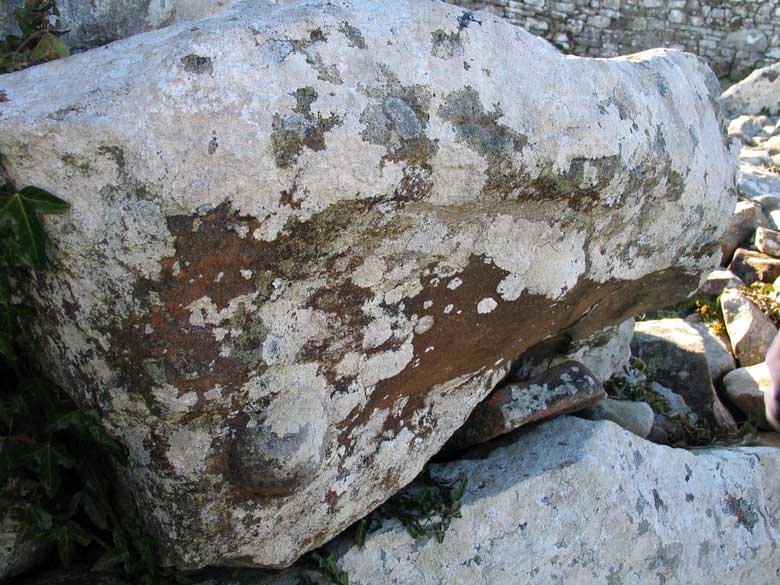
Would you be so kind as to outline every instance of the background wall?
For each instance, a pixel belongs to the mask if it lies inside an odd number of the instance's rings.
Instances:
[[[609,57],[661,46],[676,48],[695,53],[705,58],[720,77],[740,79],[754,69],[780,60],[780,0],[566,0],[460,0],[455,3],[474,9],[485,8],[547,39],[566,53],[588,56]]]

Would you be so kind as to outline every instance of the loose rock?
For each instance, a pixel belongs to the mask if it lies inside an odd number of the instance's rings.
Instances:
[[[723,386],[730,401],[746,416],[752,418],[760,429],[773,430],[766,418],[765,401],[765,393],[771,391],[772,386],[769,371],[765,362],[737,369],[726,375],[723,381]]]
[[[654,412],[650,405],[644,402],[618,400],[608,397],[596,405],[585,409],[578,414],[584,418],[592,420],[605,420],[613,422],[630,432],[642,438],[647,438],[651,431],[655,419]]]
[[[736,250],[728,269],[742,279],[747,286],[757,282],[771,283],[780,276],[780,260],[769,255],[741,248]]]
[[[755,246],[758,251],[776,258],[780,258],[780,232],[778,231],[768,229],[759,227],[756,231],[755,238]]]
[[[572,360],[582,363],[599,380],[603,382],[607,380],[615,373],[620,373],[631,357],[630,344],[634,328],[634,320],[630,319],[617,326],[609,327],[586,338],[572,342],[566,353],[553,357],[551,364],[555,365]]]
[[[32,568],[47,561],[51,552],[51,545],[31,537],[28,529],[11,515],[9,502],[0,497],[0,504],[4,505],[0,511],[0,581],[14,577],[28,571]]]
[[[685,322],[696,330],[703,342],[705,355],[711,379],[716,385],[726,373],[737,367],[736,361],[732,353],[729,338],[725,333],[716,333],[711,325],[704,322],[698,313],[685,318]]]
[[[709,274],[706,280],[697,291],[696,296],[709,298],[718,296],[726,288],[735,288],[745,284],[741,279],[728,269],[717,269]]]
[[[733,115],[780,115],[780,62],[756,70],[743,80],[729,87],[720,97],[720,101],[724,108]]]
[[[579,362],[567,361],[526,382],[510,384],[496,388],[488,397],[475,408],[464,425],[450,439],[443,448],[444,453],[458,451],[510,432],[521,426],[561,414],[574,412],[595,404],[605,398],[604,388],[599,380]]]
[[[724,266],[729,264],[736,249],[752,238],[757,226],[769,227],[769,222],[764,215],[760,205],[751,201],[738,201],[734,212],[729,221],[727,229],[722,238],[721,248],[722,252],[722,263]]]
[[[726,328],[734,354],[742,367],[752,366],[763,362],[767,351],[777,331],[776,327],[764,313],[740,291],[736,289],[728,289],[721,295],[721,306]]]

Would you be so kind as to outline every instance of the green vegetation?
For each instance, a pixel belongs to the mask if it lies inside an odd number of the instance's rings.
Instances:
[[[605,390],[609,396],[619,400],[640,401],[648,403],[655,413],[666,414],[670,408],[667,400],[660,394],[653,389],[653,378],[648,366],[642,359],[631,356],[629,365],[624,367],[625,376],[614,375],[604,383]]]
[[[11,276],[15,271],[25,268],[44,270],[49,266],[46,254],[46,239],[38,214],[62,213],[68,209],[68,204],[60,200],[43,190],[33,187],[27,187],[19,191],[9,190],[0,190],[0,241],[2,245],[0,252],[0,356],[10,362],[16,362],[16,352],[13,345],[13,340],[17,333],[19,321],[34,314],[30,307],[12,302],[11,285]]]
[[[467,485],[467,479],[463,473],[455,481],[451,482],[433,479],[427,466],[414,482],[366,517],[357,522],[354,527],[355,542],[360,549],[364,546],[367,535],[381,527],[383,518],[397,518],[414,539],[433,538],[439,543],[443,542],[445,534],[453,519],[460,518],[461,501]],[[336,560],[332,554],[325,556],[320,552],[315,552],[310,555],[309,566],[320,573],[327,583],[334,585],[349,585],[348,574],[340,571]],[[314,585],[314,581],[305,576],[300,579],[300,585]]]
[[[434,537],[439,543],[443,542],[444,536],[453,519],[460,518],[461,500],[468,482],[464,474],[455,481],[450,483],[434,479],[426,466],[416,482],[393,497],[377,510],[380,515],[398,518],[413,538],[425,538]]]
[[[631,357],[628,367],[624,367],[625,376],[613,375],[604,385],[605,389],[610,396],[616,399],[646,402],[656,413],[667,417],[671,426],[673,436],[680,439],[673,445],[686,447],[710,445],[717,439],[708,429],[697,422],[690,414],[686,415],[672,412],[668,400],[653,388],[653,375],[646,363],[638,357]]]
[[[4,40],[0,41],[0,73],[6,73],[22,69],[40,63],[68,56],[69,52],[59,38],[61,32],[52,28],[52,20],[60,15],[54,0],[26,0],[23,7],[15,9],[14,15],[23,36],[8,35]]]

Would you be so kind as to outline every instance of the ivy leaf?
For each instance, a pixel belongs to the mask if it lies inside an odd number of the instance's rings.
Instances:
[[[59,467],[63,467],[69,469],[75,467],[76,462],[71,456],[55,447],[49,443],[40,448],[36,454],[36,458],[38,463],[38,471],[41,484],[49,498],[54,497],[57,493],[61,484],[61,479]]]
[[[68,56],[70,52],[56,35],[46,32],[41,38],[31,53],[30,58],[34,61],[49,61]]]
[[[92,567],[92,572],[100,572],[107,571],[121,564],[126,563],[129,559],[129,553],[126,549],[112,548],[104,553],[95,563]]]
[[[31,34],[35,30],[36,24],[35,16],[30,9],[26,7],[15,8],[14,15],[18,25],[22,33],[25,37]]]
[[[73,410],[60,415],[49,424],[47,429],[49,432],[62,431],[70,429],[81,430],[85,427],[85,423],[80,411],[78,410]]]
[[[45,242],[45,236],[41,223],[34,212],[18,194],[9,196],[0,194],[0,225],[9,225],[13,230],[15,238],[7,243],[15,247],[16,256],[26,264],[34,268],[42,270],[46,267]]]
[[[68,521],[67,524],[60,526],[53,531],[52,538],[56,543],[59,557],[62,564],[66,569],[69,568],[73,560],[77,546],[86,546],[90,544],[93,537],[77,524],[72,521]]]
[[[106,503],[100,500],[94,492],[90,489],[86,489],[81,492],[83,495],[81,503],[82,508],[95,526],[101,530],[109,530],[109,521],[106,512]]]
[[[69,205],[45,191],[34,187],[26,187],[13,195],[0,193],[0,227],[10,227],[13,231],[15,238],[7,244],[15,248],[14,252],[23,263],[33,268],[41,270],[46,268],[45,237],[42,225],[36,213],[60,213],[68,209]]]
[[[31,186],[23,188],[17,193],[31,208],[40,213],[47,214],[57,214],[66,212],[71,207],[68,203],[58,198],[46,191],[37,187]]]
[[[53,522],[53,517],[48,511],[37,503],[28,501],[14,505],[12,509],[23,517],[30,527],[42,532],[51,529]]]
[[[38,470],[40,481],[48,497],[53,498],[58,491],[61,484],[61,479],[57,463],[51,445],[45,445],[38,453]]]

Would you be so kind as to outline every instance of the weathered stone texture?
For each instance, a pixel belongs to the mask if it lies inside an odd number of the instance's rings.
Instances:
[[[734,207],[735,156],[728,151],[714,104],[720,88],[703,60],[663,49],[604,62],[564,57],[543,40],[486,13],[475,23],[454,5],[416,0],[242,2],[202,21],[177,25],[0,78],[9,101],[0,103],[0,150],[4,169],[17,185],[39,185],[72,203],[69,214],[46,219],[56,271],[38,275],[30,298],[41,318],[33,333],[41,359],[58,383],[101,411],[106,428],[129,448],[127,479],[170,561],[186,568],[208,564],[283,566],[328,540],[413,479],[523,352],[546,338],[583,339],[634,314],[684,298],[719,261],[719,238]]]
[[[340,566],[353,585],[529,585],[539,583],[582,583],[720,585],[775,585],[780,577],[780,495],[780,450],[771,446],[690,451],[655,445],[640,439],[612,423],[561,417],[540,425],[481,458],[433,466],[433,476],[451,481],[463,473],[469,482],[462,500],[461,518],[453,521],[442,542],[413,539],[398,521],[389,520],[359,548],[348,538],[338,539],[332,548]],[[237,585],[298,585],[301,573],[290,571],[270,578],[237,577]],[[229,580],[217,579],[213,585],[228,585]]]
[[[664,1],[632,0],[597,0],[562,2],[555,0],[458,0],[457,4],[473,9],[485,9],[510,20],[547,39],[565,52],[584,56],[611,57],[661,46],[679,49],[698,54],[708,61],[718,76],[740,79],[753,70],[780,60],[780,2],[773,0],[760,2],[753,0],[702,0],[672,3]]]
[[[462,450],[510,432],[522,426],[558,415],[577,411],[603,400],[606,395],[601,381],[579,362],[567,361],[549,369],[533,379],[523,382],[500,385],[484,400],[478,404],[462,427],[456,431],[443,448],[444,453]]]

